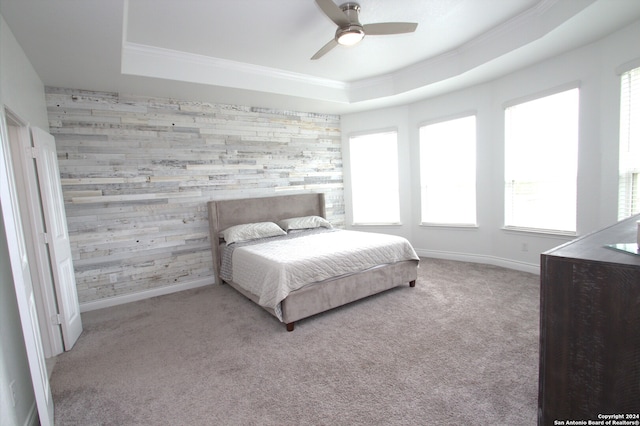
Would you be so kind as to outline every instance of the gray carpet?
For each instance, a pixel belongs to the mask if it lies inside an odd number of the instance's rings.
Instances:
[[[422,258],[416,288],[404,286],[296,323],[295,332],[288,333],[281,323],[228,286],[211,286],[82,314],[85,330],[73,350],[58,357],[51,380],[57,425],[445,425],[458,424],[497,425],[532,425],[536,423],[538,364],[539,278],[535,275],[486,265]]]

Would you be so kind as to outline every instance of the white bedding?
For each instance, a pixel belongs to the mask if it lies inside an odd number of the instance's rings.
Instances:
[[[282,239],[276,238],[263,243],[235,248],[232,255],[232,281],[259,297],[258,303],[262,306],[273,309],[281,321],[280,303],[289,293],[306,285],[332,278],[360,272],[384,264],[390,264],[407,260],[420,260],[413,248],[405,238],[383,234],[341,230],[333,230],[333,232],[316,233],[293,239]]]

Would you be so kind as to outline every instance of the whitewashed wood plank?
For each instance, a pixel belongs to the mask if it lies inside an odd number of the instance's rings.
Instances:
[[[76,197],[72,198],[72,203],[76,204],[85,203],[100,203],[126,201],[138,201],[156,199],[173,199],[178,198],[199,197],[202,193],[199,191],[186,191],[182,192],[162,193],[139,194],[123,195],[107,195],[96,197]]]
[[[136,183],[142,183],[148,181],[147,177],[141,176],[143,177],[136,177],[128,178],[124,177],[118,178],[111,177],[103,178],[65,178],[61,179],[61,183],[63,186],[80,185],[104,185],[113,184]],[[113,167],[110,168],[113,170]]]

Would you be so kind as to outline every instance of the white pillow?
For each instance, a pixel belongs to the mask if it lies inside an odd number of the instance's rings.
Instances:
[[[283,229],[273,222],[260,222],[258,223],[253,223],[237,225],[228,228],[222,231],[221,234],[225,241],[228,245],[233,243],[253,240],[255,239],[264,238],[282,235],[286,235],[286,233]]]
[[[332,224],[325,219],[319,216],[307,216],[303,217],[298,217],[286,219],[279,221],[278,224],[280,227],[286,231],[305,229],[317,228],[319,227],[332,228]]]

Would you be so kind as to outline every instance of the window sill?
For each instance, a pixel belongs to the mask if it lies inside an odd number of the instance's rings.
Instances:
[[[453,224],[428,223],[423,222],[418,226],[428,228],[435,228],[460,229],[465,230],[463,229],[475,230],[480,228],[477,224]]]
[[[573,238],[577,237],[577,232],[571,231],[567,231],[544,229],[532,228],[509,226],[505,226],[501,228],[505,231],[516,233],[524,233],[533,234],[541,236],[556,237],[562,237]]]
[[[403,223],[395,222],[393,223],[352,223],[351,226],[354,227],[401,227]]]

